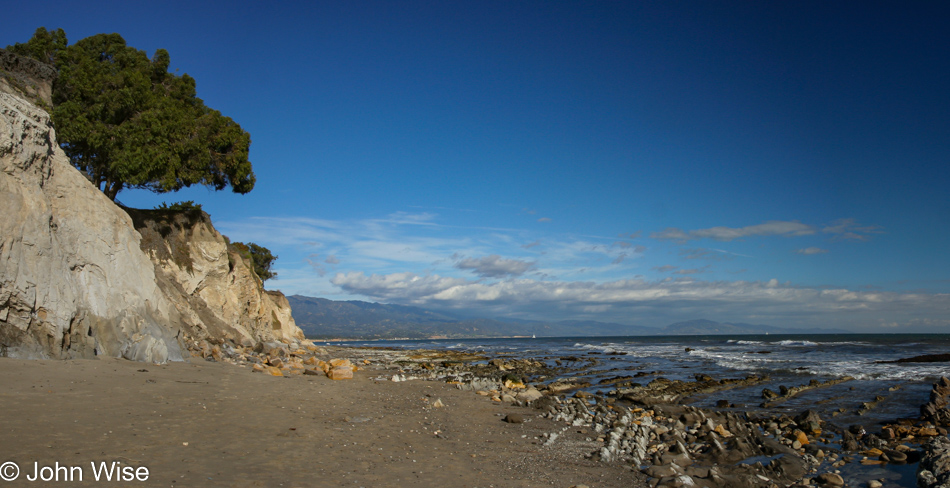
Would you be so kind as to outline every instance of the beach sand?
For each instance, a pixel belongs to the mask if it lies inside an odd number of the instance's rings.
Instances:
[[[583,458],[603,444],[586,440],[591,435],[576,428],[567,429],[550,448],[542,445],[541,433],[562,431],[566,425],[538,417],[535,409],[502,404],[439,381],[394,382],[378,379],[387,372],[368,367],[355,373],[353,380],[334,381],[322,376],[275,377],[251,371],[250,367],[199,360],[158,365],[112,359],[55,361],[0,358],[0,463],[15,462],[20,469],[19,478],[2,486],[116,486],[359,487],[569,487],[582,484],[592,487],[644,487],[644,476],[621,463],[604,463]],[[95,481],[92,463],[120,461],[120,467],[148,468],[147,480],[122,483]],[[57,471],[60,482],[25,481],[34,471],[35,462],[41,467],[80,467],[72,471],[73,483],[66,483],[68,469]],[[525,423],[508,423],[502,420],[509,412],[524,415]]]

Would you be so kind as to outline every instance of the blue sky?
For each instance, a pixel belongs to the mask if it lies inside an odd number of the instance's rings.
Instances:
[[[168,49],[172,68],[195,77],[200,98],[241,124],[252,136],[251,158],[259,183],[248,196],[196,188],[165,195],[125,190],[118,199],[139,208],[186,199],[202,203],[221,232],[236,240],[257,242],[275,251],[279,277],[266,285],[291,294],[409,304],[472,315],[546,319],[588,319],[657,326],[694,318],[800,327],[840,327],[870,332],[950,331],[950,164],[950,6],[941,2],[425,2],[167,2],[160,7],[140,2],[38,2],[8,2],[0,46],[28,40],[37,26],[65,29],[71,43],[95,33],[117,32],[139,50]]]

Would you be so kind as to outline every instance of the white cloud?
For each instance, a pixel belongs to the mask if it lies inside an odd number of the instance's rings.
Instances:
[[[432,297],[458,286],[462,286],[472,282],[463,279],[434,276],[420,276],[407,272],[380,275],[374,274],[366,277],[363,272],[352,272],[348,273],[338,273],[330,282],[347,291],[380,300],[413,303],[420,301],[426,301]]]
[[[815,247],[807,247],[809,248],[799,249],[794,252],[805,255],[810,255],[826,253],[828,252],[828,250]]]
[[[455,265],[456,269],[471,270],[477,275],[484,277],[501,278],[510,276],[515,277],[522,275],[536,266],[537,263],[514,259],[505,259],[496,254],[477,258],[468,258],[459,260]]]
[[[720,320],[740,320],[751,315],[780,324],[790,322],[801,324],[860,324],[862,320],[904,315],[910,311],[917,313],[944,313],[950,306],[950,295],[855,291],[844,289],[824,289],[797,287],[773,279],[768,281],[703,281],[687,278],[660,281],[620,280],[601,283],[575,281],[509,280],[493,283],[435,276],[417,276],[411,273],[366,276],[362,273],[336,274],[332,282],[346,291],[376,299],[436,308],[466,309],[483,316],[494,314],[547,318],[584,317],[588,308],[595,307],[601,311],[598,320],[646,323],[676,318],[714,317]]]
[[[810,235],[816,232],[813,227],[797,221],[769,221],[765,223],[738,228],[733,228],[721,226],[704,229],[685,231],[678,228],[668,228],[662,231],[652,233],[650,237],[655,239],[681,241],[695,240],[707,238],[722,241],[728,241],[751,236],[797,236]]]

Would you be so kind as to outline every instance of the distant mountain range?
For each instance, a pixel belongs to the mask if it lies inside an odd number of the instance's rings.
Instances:
[[[296,324],[311,338],[327,339],[334,338],[358,339],[511,337],[524,336],[555,337],[590,336],[708,335],[715,334],[795,334],[850,333],[839,329],[793,329],[738,323],[720,323],[709,320],[694,320],[672,324],[662,328],[591,321],[536,321],[512,319],[466,318],[416,307],[358,301],[336,301],[320,298],[293,295],[288,297]]]

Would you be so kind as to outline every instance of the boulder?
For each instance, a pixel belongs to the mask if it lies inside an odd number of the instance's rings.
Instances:
[[[515,397],[518,401],[526,403],[530,403],[535,401],[545,396],[540,391],[535,388],[530,388],[518,393]]]
[[[825,487],[837,487],[844,486],[844,481],[842,477],[838,474],[834,473],[822,473],[817,477],[817,481],[820,486]]]
[[[525,418],[520,414],[514,413],[510,413],[506,415],[504,420],[508,423],[517,424],[523,423]]]
[[[348,366],[339,366],[331,369],[327,374],[328,377],[333,380],[353,379],[353,369]]]

